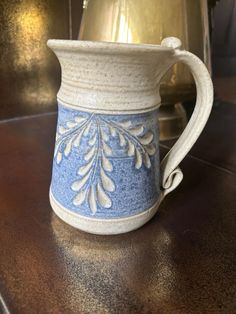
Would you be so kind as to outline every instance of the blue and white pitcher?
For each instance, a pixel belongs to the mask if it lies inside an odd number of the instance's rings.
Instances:
[[[152,218],[164,196],[176,188],[184,177],[178,166],[198,138],[209,116],[213,100],[213,89],[211,79],[205,66],[199,58],[189,52],[181,50],[181,42],[175,38],[167,38],[160,45],[140,45],[83,41],[49,40],[48,45],[58,57],[62,70],[62,81],[58,96],[58,104],[59,110],[50,197],[51,206],[57,215],[67,223],[79,229],[96,234],[117,234],[127,232],[138,228]],[[197,102],[192,118],[178,141],[160,164],[159,157],[158,111],[161,102],[159,91],[160,81],[169,68],[177,62],[183,62],[190,67],[197,86]]]

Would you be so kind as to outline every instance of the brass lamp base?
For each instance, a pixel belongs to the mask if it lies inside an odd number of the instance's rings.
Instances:
[[[172,104],[166,104],[161,106],[159,110],[159,121],[160,137],[160,141],[163,141],[178,138],[181,134],[187,124],[187,117],[186,112],[181,102],[179,102],[174,105]]]

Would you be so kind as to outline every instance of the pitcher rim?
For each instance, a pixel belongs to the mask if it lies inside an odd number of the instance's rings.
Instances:
[[[52,49],[60,49],[70,51],[96,52],[100,52],[108,54],[111,54],[119,51],[120,53],[133,52],[139,52],[137,53],[146,52],[155,52],[159,51],[166,52],[170,52],[174,50],[172,47],[168,47],[160,45],[152,44],[147,44],[139,43],[141,44],[131,43],[110,42],[108,41],[98,41],[76,40],[52,39],[47,40],[47,46]]]

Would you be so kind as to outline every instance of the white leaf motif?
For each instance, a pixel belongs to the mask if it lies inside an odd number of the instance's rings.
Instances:
[[[105,208],[111,208],[112,204],[111,200],[104,191],[101,187],[99,183],[97,185],[97,198],[100,205]]]
[[[96,151],[96,146],[93,146],[86,154],[84,158],[86,161],[89,161],[94,155]]]
[[[80,116],[76,117],[72,120],[66,122],[66,127],[58,126],[58,134],[59,138],[56,142],[55,153],[55,160],[58,164],[63,160],[63,156],[69,156],[73,147],[79,147],[82,143],[87,145],[86,151],[83,155],[84,161],[77,169],[77,173],[80,179],[71,183],[71,189],[77,193],[72,201],[75,206],[79,206],[85,202],[93,214],[97,213],[98,207],[108,208],[112,208],[112,200],[109,192],[114,192],[116,188],[115,183],[110,176],[113,170],[113,164],[109,156],[119,157],[119,154],[116,155],[116,150],[117,144],[124,148],[122,154],[126,154],[134,160],[135,168],[140,169],[142,165],[149,169],[152,166],[150,156],[154,155],[156,151],[156,146],[152,143],[155,135],[150,131],[145,131],[144,126],[139,123],[136,126],[132,124],[132,121],[123,121],[118,123],[117,121],[108,121],[99,115],[92,119],[93,115],[86,118]],[[115,138],[111,144],[109,141],[113,136]],[[80,127],[77,130],[78,123],[82,123]],[[64,131],[65,135],[62,135]]]
[[[59,134],[63,134],[67,132],[67,131],[63,126],[59,126],[58,130]]]
[[[87,136],[89,133],[91,126],[91,121],[85,129],[84,132],[84,136]]]
[[[83,166],[79,168],[78,173],[79,175],[83,176],[92,168],[94,160],[94,158],[92,158],[90,162]]]
[[[92,186],[89,191],[88,198],[89,206],[91,210],[93,213],[94,214],[96,213],[97,209],[96,199],[95,194],[94,187]]]
[[[73,204],[76,206],[78,206],[82,204],[83,203],[84,203],[86,195],[86,190],[84,190],[77,194],[73,201]]]
[[[155,154],[156,150],[156,148],[154,144],[150,144],[145,147],[146,149],[146,150],[150,156],[153,156]]]
[[[102,154],[102,167],[103,167],[105,171],[111,172],[113,169],[112,163],[103,155],[105,154]]]
[[[101,130],[101,134],[103,141],[107,142],[109,139],[109,138],[105,131],[103,130]]]
[[[75,121],[80,124],[81,123],[85,121],[87,119],[85,118],[80,116],[76,116],[78,117],[75,117]]]
[[[111,156],[112,155],[112,151],[110,147],[104,142],[103,143],[103,149],[106,156]]]
[[[120,133],[119,134],[119,138],[120,146],[123,147],[126,145],[126,141],[124,136]]]
[[[117,133],[116,134],[116,129],[114,127],[110,126],[109,126],[112,137],[115,137]]]
[[[144,163],[147,168],[150,168],[151,166],[151,162],[148,154],[146,153],[145,152],[144,159]]]
[[[101,175],[101,179],[103,187],[106,191],[112,192],[115,191],[115,186],[113,182],[106,174],[102,168],[100,174]]]
[[[141,135],[143,133],[144,129],[144,127],[142,126],[137,126],[139,127],[135,127],[131,129],[129,129],[129,131],[132,135],[137,136]]]
[[[143,145],[147,145],[151,143],[153,139],[154,136],[153,135],[151,132],[147,132],[144,136],[139,138],[140,143]]]
[[[135,152],[135,148],[134,144],[130,141],[128,141],[128,152],[127,152],[129,157],[134,156]]]
[[[65,156],[68,157],[71,151],[72,146],[73,136],[68,142],[66,145],[64,152]]]
[[[96,132],[91,139],[89,141],[89,145],[92,146],[96,143],[97,136]]]
[[[60,163],[62,160],[62,153],[60,152],[58,152],[56,159],[57,164],[61,164]]]
[[[78,191],[85,185],[88,180],[90,176],[90,172],[80,180],[73,182],[73,185],[72,183],[71,187],[73,191]]]
[[[74,142],[74,147],[79,147],[80,145],[81,139],[83,135],[83,129],[77,136]]]
[[[68,121],[66,124],[68,128],[73,128],[78,125],[77,124],[77,123],[73,121]]]
[[[117,124],[125,128],[129,128],[131,125],[131,121],[124,121],[117,123]]]
[[[137,148],[135,152],[136,154],[135,167],[136,169],[140,169],[142,165],[142,156],[139,150]]]

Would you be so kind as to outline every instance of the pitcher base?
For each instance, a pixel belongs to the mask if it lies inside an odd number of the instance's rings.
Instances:
[[[89,233],[100,235],[112,235],[125,233],[137,229],[143,225],[147,222],[154,216],[157,211],[160,201],[159,199],[152,207],[145,211],[139,214],[128,217],[123,218],[109,219],[102,219],[92,218],[86,217],[70,211],[63,206],[57,201],[55,199],[50,190],[50,203],[53,210],[58,217],[68,224],[76,228]]]

